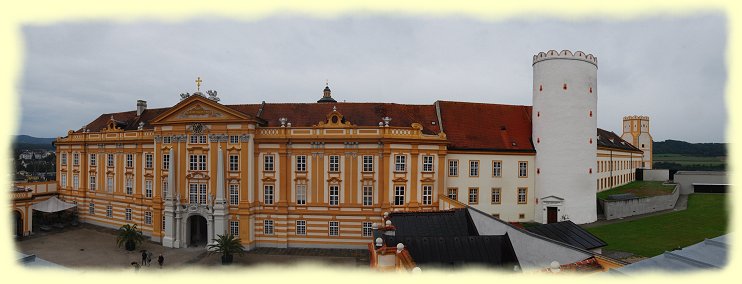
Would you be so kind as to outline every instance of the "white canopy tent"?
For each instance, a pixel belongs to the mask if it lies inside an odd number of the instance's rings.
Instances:
[[[71,208],[76,207],[77,205],[65,202],[58,199],[58,198],[54,196],[44,201],[33,205],[32,204],[32,209],[35,210],[49,213],[62,211]]]

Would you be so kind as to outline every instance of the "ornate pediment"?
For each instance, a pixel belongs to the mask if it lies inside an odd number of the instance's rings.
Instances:
[[[398,177],[394,179],[391,181],[398,183],[403,183],[409,181],[406,178],[402,177]]]
[[[435,182],[435,179],[428,177],[421,179],[420,181],[424,183],[431,183]]]
[[[188,97],[155,118],[149,123],[154,124],[161,124],[169,122],[198,122],[219,121],[223,120],[232,121],[256,120],[251,116],[227,107],[205,97],[196,95]]]
[[[201,172],[200,172],[192,172],[186,175],[186,179],[196,179],[207,180],[211,178],[206,174]]]
[[[321,121],[314,127],[331,128],[339,128],[352,127],[353,125],[348,121],[344,120],[344,116],[338,111],[334,105],[333,110],[327,114],[325,121]]]
[[[328,179],[327,178],[327,182],[333,184],[340,183],[343,181],[340,178],[336,177],[332,177]]]
[[[264,183],[271,183],[276,181],[276,179],[271,176],[267,176],[261,179]]]

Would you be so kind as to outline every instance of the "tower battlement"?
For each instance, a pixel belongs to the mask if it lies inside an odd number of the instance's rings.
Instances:
[[[623,119],[624,121],[629,120],[637,120],[635,119],[644,120],[649,120],[649,118],[648,116],[636,115],[633,115],[629,116],[624,116]]]
[[[533,56],[533,64],[542,61],[553,59],[564,59],[579,60],[587,62],[592,64],[597,67],[597,58],[591,54],[585,54],[584,52],[580,51],[573,53],[569,50],[563,50],[560,52],[553,50],[546,52],[540,52]]]

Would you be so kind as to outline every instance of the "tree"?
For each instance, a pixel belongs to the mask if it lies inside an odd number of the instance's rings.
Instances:
[[[118,229],[117,242],[118,247],[121,247],[122,243],[127,251],[133,251],[137,245],[141,244],[145,240],[141,230],[138,230],[136,224],[131,225],[129,224],[125,224]]]
[[[218,237],[213,240],[215,244],[208,245],[209,254],[221,254],[222,264],[228,264],[232,263],[233,258],[233,254],[243,255],[245,251],[240,239],[231,234],[225,235],[217,235]]]

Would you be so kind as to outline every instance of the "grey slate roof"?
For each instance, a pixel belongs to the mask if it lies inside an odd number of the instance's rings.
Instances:
[[[539,225],[525,228],[529,231],[551,239],[572,245],[584,249],[588,250],[605,246],[608,245],[604,241],[593,235],[571,221],[564,221],[555,223]]]
[[[634,263],[611,271],[612,273],[623,274],[632,274],[638,272],[671,271],[699,271],[713,269],[720,269],[727,265],[728,257],[728,246],[730,239],[730,233],[713,239],[707,239],[699,243],[686,247],[682,249],[664,253],[657,256]]]

